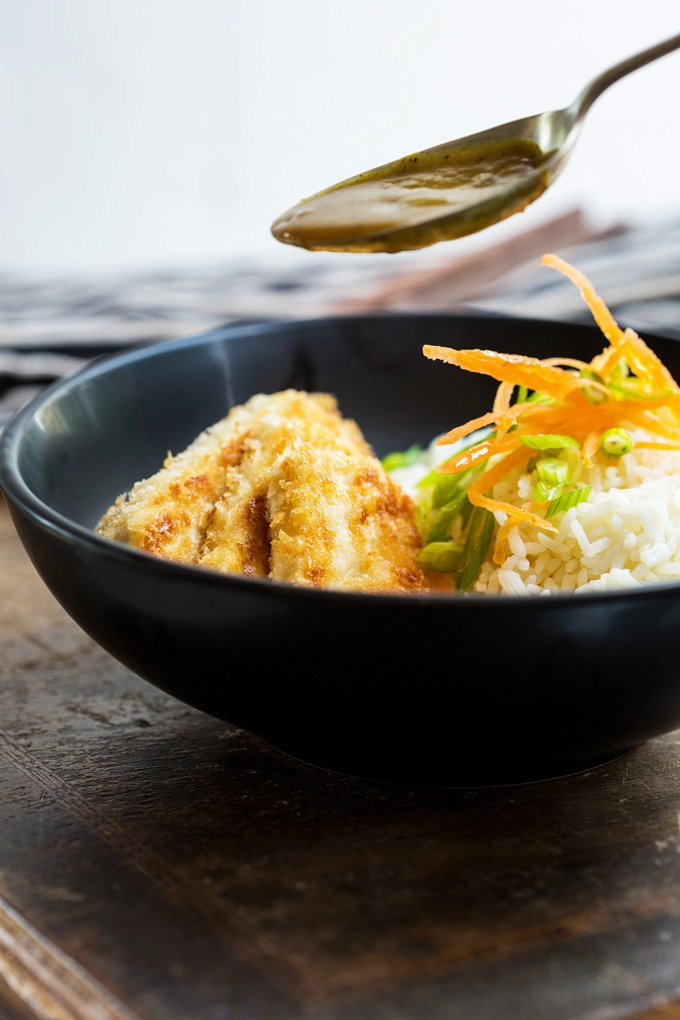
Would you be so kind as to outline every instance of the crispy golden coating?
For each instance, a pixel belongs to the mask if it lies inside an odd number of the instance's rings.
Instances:
[[[309,394],[288,390],[267,398],[266,412],[262,414],[244,441],[243,456],[227,470],[224,491],[211,513],[199,559],[199,565],[225,572],[269,576],[269,554],[267,493],[277,459],[284,450],[297,439],[305,440],[319,450],[328,449],[341,450],[350,456],[366,456],[371,452],[355,422],[341,417],[333,398],[323,394]]]
[[[309,443],[295,441],[279,458],[268,492],[270,519],[272,579],[309,586],[362,591],[390,592],[423,591],[428,587],[416,558],[422,542],[415,524],[412,500],[388,477],[377,458],[328,449],[320,451]]]
[[[233,408],[225,418],[205,431],[184,451],[175,457],[168,456],[162,469],[152,477],[136,483],[128,494],[121,495],[95,528],[99,534],[158,555],[188,563],[197,563],[215,505],[228,485],[235,486],[239,478],[239,465],[252,457],[253,449],[262,444],[258,437],[261,430],[268,435],[285,422],[301,421],[312,439],[315,431],[335,432],[348,449],[366,451],[367,447],[356,424],[341,417],[334,399],[328,394],[307,394],[289,390],[271,396],[257,395],[244,405]],[[253,496],[249,496],[244,505],[245,516],[258,516],[250,507]],[[267,488],[265,480],[260,494]]]
[[[163,557],[189,563],[195,563],[202,542],[208,517],[216,501],[223,492],[227,468],[242,459],[244,438],[257,412],[257,405],[249,402],[200,434],[188,448],[175,457],[168,455],[161,470],[150,478],[137,482],[129,492],[120,496],[98,523],[96,531],[101,535]]]
[[[390,480],[353,421],[342,417],[332,396],[288,390],[269,396],[257,395],[199,436],[181,455],[169,457],[157,475],[138,483],[112,506],[96,527],[99,534],[164,557],[228,573],[265,577],[310,586],[386,592],[425,591],[428,585],[416,559],[421,543],[415,524],[413,502]]]

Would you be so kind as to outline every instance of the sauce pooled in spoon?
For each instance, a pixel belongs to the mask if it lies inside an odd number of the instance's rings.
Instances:
[[[367,252],[394,252],[416,249],[476,232],[522,210],[542,194],[551,182],[551,175],[546,164],[552,153],[544,153],[533,140],[520,137],[507,137],[465,144],[452,143],[414,154],[365,172],[322,191],[302,201],[278,218],[272,226],[272,234],[280,241],[312,250]]]

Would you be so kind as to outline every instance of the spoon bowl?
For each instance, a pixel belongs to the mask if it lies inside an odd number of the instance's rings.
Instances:
[[[589,83],[569,107],[513,121],[401,158],[338,183],[298,203],[273,222],[272,233],[278,240],[312,250],[367,252],[394,252],[417,249],[477,232],[526,208],[550,186],[566,164],[576,142],[586,114],[599,95],[620,78],[680,47],[679,34],[612,66]]]

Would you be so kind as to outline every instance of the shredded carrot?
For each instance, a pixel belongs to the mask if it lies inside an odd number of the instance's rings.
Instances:
[[[499,415],[492,411],[461,426],[455,428],[438,439],[435,445],[450,445],[481,428],[495,423],[499,424],[499,435],[521,419],[534,422],[547,421],[554,409],[553,407],[527,402],[511,406],[506,413]]]
[[[474,466],[481,460],[485,460],[496,455],[510,451],[518,446],[514,432],[499,439],[489,439],[463,452],[440,465],[437,469],[438,474],[455,474]],[[532,452],[526,447],[522,447],[530,456]]]
[[[674,441],[680,440],[680,431],[677,426],[663,421],[659,417],[652,414],[652,412],[644,408],[638,408],[636,409],[631,409],[628,415],[628,419],[635,425],[669,440]]]
[[[582,445],[581,455],[584,463],[588,468],[592,467],[592,459],[599,448],[601,440],[602,431],[591,431],[586,437]]]
[[[668,388],[677,393],[679,388],[670,373],[657,356],[639,336],[632,329],[626,329],[623,335],[626,342],[625,355],[631,369],[638,375],[642,377],[646,375],[651,385],[660,388]]]
[[[525,464],[536,452],[526,447],[521,447],[508,455],[493,468],[487,471],[468,488],[468,498],[473,505],[481,506],[493,511],[499,510],[518,520],[523,520],[533,524],[542,529],[554,532],[558,530],[554,525],[539,516],[525,509],[491,498],[484,494],[504,478],[509,471]]]
[[[557,399],[561,399],[572,389],[578,386],[573,375],[559,368],[543,364],[540,360],[531,357],[484,350],[453,350],[449,348],[426,345],[423,349],[424,355],[432,360],[441,360],[467,370],[491,376],[501,382],[508,382],[542,392]]]
[[[467,492],[471,504],[508,515],[498,528],[493,561],[501,564],[505,559],[509,531],[520,520],[547,531],[557,532],[555,525],[541,516],[549,504],[533,503],[518,507],[493,498],[493,489],[511,470],[527,466],[537,451],[521,441],[531,435],[567,435],[580,445],[580,454],[585,467],[591,467],[605,432],[614,427],[640,427],[655,438],[634,441],[634,449],[680,450],[680,388],[660,359],[632,329],[622,330],[585,275],[556,255],[546,254],[540,262],[565,274],[578,288],[610,345],[588,363],[568,357],[538,358],[486,350],[459,350],[429,345],[423,348],[424,356],[495,378],[499,384],[491,411],[451,430],[437,441],[442,445],[452,444],[485,426],[495,426],[495,433],[436,468],[440,474],[456,474],[489,461],[490,465],[470,485]],[[511,403],[515,386],[524,387],[538,398],[517,403]]]
[[[574,388],[579,388],[583,390],[598,391],[606,398],[610,396],[611,392],[604,383],[600,383],[598,380],[586,378],[580,378],[574,381],[576,382]]]
[[[669,442],[636,441],[633,446],[634,449],[667,450],[680,450],[680,439],[677,443]]]
[[[491,412],[470,421],[464,425],[455,428],[441,437],[436,441],[436,445],[449,445],[455,443],[460,439],[471,433],[496,422],[497,416],[495,412]]]
[[[542,364],[550,366],[565,366],[581,370],[591,368],[590,364],[576,359],[565,357],[552,357],[554,358],[542,359]]]
[[[595,372],[606,382],[610,379],[611,375],[621,361],[623,356],[620,347],[614,346],[609,346],[600,354],[593,358],[590,364],[591,370]]]
[[[588,404],[578,411],[563,407],[542,407],[534,405],[532,419],[528,424],[519,423],[513,431],[493,438],[489,438],[453,457],[438,467],[438,472],[444,474],[455,474],[468,469],[481,460],[519,447],[524,436],[535,434],[536,428],[543,433],[568,434],[582,444],[592,432],[601,434],[621,421],[628,420],[666,438],[680,437],[680,429],[666,424],[654,417],[649,410],[639,407],[641,401],[623,400],[595,405]],[[458,433],[467,427],[461,425],[460,430],[455,430],[440,439],[437,443],[454,442],[459,438]],[[472,424],[479,423],[483,419],[474,419]],[[644,401],[650,405],[661,401]],[[533,407],[528,404],[515,407]],[[489,424],[489,420],[484,420],[483,425]],[[468,431],[473,432],[478,425]]]
[[[507,552],[507,543],[510,530],[516,526],[517,522],[516,518],[508,516],[508,518],[500,525],[497,533],[493,557],[493,561],[498,565],[502,564],[506,558]]]
[[[622,331],[602,299],[598,295],[585,275],[558,256],[546,253],[541,260],[541,264],[549,266],[560,271],[578,287],[596,322],[614,349],[611,353],[606,351],[595,359],[591,366],[597,371],[596,365],[602,366],[603,357],[606,365],[614,357],[614,353],[624,354],[629,365],[637,375],[648,378],[651,383],[661,387],[669,387],[678,392],[678,387],[671,375],[656,355],[640,337],[630,328]]]
[[[509,410],[511,398],[515,387],[513,382],[502,382],[499,386],[496,395],[493,407],[493,412],[499,416],[501,416]]]
[[[550,253],[542,256],[541,264],[554,268],[561,272],[578,287],[596,322],[607,339],[612,344],[622,341],[623,333],[602,299],[598,296],[590,282],[584,274],[558,256]]]

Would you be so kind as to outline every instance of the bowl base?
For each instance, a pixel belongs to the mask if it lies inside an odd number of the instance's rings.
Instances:
[[[452,789],[489,788],[529,784],[560,779],[579,774],[610,764],[631,753],[642,745],[638,744],[614,751],[561,760],[508,761],[496,758],[483,761],[439,760],[386,760],[382,758],[364,756],[360,758],[326,753],[322,750],[287,746],[283,742],[264,739],[275,750],[303,764],[349,778],[371,783]]]

